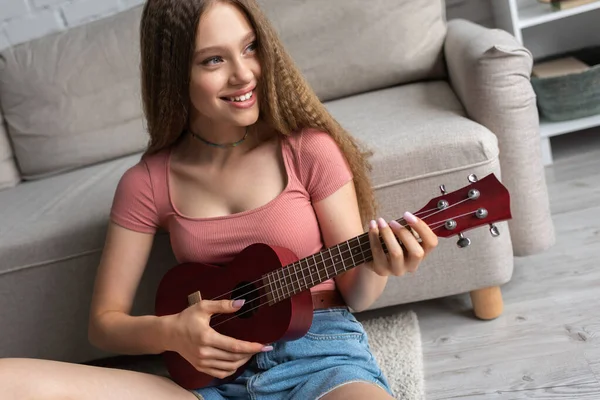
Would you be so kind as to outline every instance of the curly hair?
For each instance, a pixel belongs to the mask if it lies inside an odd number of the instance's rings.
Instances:
[[[377,205],[370,178],[371,166],[368,160],[371,153],[345,130],[329,113],[310,86],[284,47],[273,26],[254,0],[148,0],[143,9],[140,27],[141,62],[141,88],[143,107],[150,138],[145,154],[152,154],[175,143],[187,128],[191,104],[189,89],[196,34],[200,19],[208,6],[217,1],[229,2],[239,8],[246,16],[256,33],[262,73],[259,83],[260,92],[266,94],[260,97],[260,118],[279,133],[286,136],[306,128],[318,129],[331,135],[342,151],[353,173],[362,223],[366,226],[368,220],[373,219],[377,212]]]

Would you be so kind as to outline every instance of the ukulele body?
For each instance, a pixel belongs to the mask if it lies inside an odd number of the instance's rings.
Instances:
[[[176,314],[188,307],[188,295],[199,291],[203,300],[228,300],[237,298],[246,300],[244,305],[237,313],[217,314],[213,315],[210,324],[217,332],[237,339],[267,344],[282,340],[293,340],[304,336],[311,326],[313,315],[312,293],[308,290],[269,305],[268,287],[264,287],[262,276],[299,260],[289,249],[259,243],[247,247],[226,266],[222,267],[199,263],[184,263],[170,269],[161,280],[156,294],[155,311],[157,316]],[[239,368],[234,375],[224,379],[218,379],[198,371],[184,358],[177,353],[168,351],[163,354],[163,359],[172,378],[181,386],[187,389],[196,389],[209,386],[215,386],[233,380],[243,372],[245,365]]]

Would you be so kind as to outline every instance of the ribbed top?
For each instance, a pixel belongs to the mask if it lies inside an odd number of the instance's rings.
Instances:
[[[198,262],[224,266],[246,247],[257,242],[288,248],[300,259],[319,252],[324,246],[312,203],[324,199],[352,179],[352,174],[341,151],[328,133],[306,129],[281,140],[281,149],[287,173],[287,185],[279,195],[261,207],[230,215],[207,218],[190,218],[179,213],[172,203],[169,190],[170,148],[145,158],[125,172],[118,184],[111,211],[111,220],[121,226],[138,232],[155,233],[160,226],[170,233],[174,255],[179,263]],[[312,291],[333,289],[335,284],[332,279],[313,287]]]

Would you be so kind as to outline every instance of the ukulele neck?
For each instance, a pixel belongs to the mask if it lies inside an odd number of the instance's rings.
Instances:
[[[366,262],[373,261],[368,232],[326,249],[320,252],[278,269],[263,276],[263,283],[267,289],[270,302],[275,303],[291,297]],[[384,251],[388,252],[383,239],[380,238]]]

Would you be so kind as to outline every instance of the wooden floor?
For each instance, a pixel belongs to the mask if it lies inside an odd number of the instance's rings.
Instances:
[[[469,295],[464,295],[395,307],[396,310],[411,309],[418,313],[423,343],[427,399],[600,399],[600,130],[569,134],[552,140],[556,163],[546,170],[557,240],[556,246],[542,254],[516,259],[513,279],[502,288],[505,310],[501,317],[492,321],[480,321],[472,317]]]

